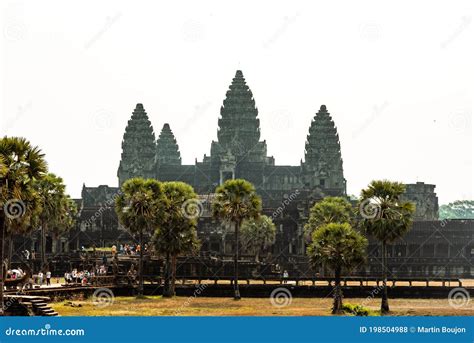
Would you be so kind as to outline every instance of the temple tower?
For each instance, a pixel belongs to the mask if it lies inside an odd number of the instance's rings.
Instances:
[[[157,143],[156,161],[158,165],[181,165],[181,158],[179,148],[177,142],[173,133],[168,123],[165,123],[159,136]]]
[[[319,188],[328,195],[346,195],[346,181],[343,174],[343,163],[341,153],[339,137],[334,123],[325,105],[322,105],[313,120],[310,127],[305,147],[305,161],[302,165],[302,180],[304,185],[311,188]]]
[[[218,121],[218,142],[213,141],[211,145],[211,158],[213,166],[219,170],[218,179],[220,184],[230,178],[244,178],[257,184],[262,183],[263,166],[273,160],[266,157],[266,141],[260,141],[260,122],[258,118],[258,113],[252,93],[245,81],[242,71],[237,70],[222,105],[220,112],[221,116]],[[248,163],[252,163],[253,168],[249,168]]]
[[[138,103],[134,111],[131,118],[128,122],[123,138],[121,159],[117,174],[120,185],[129,178],[135,177],[154,178],[154,170],[156,150],[155,137],[153,128],[144,109],[142,104]]]

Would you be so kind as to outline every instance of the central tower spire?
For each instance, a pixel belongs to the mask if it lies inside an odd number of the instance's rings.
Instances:
[[[247,85],[241,70],[237,70],[226,96],[220,111],[221,117],[218,121],[218,142],[224,148],[231,151],[233,155],[239,156],[243,153],[252,149],[259,142],[260,136],[260,123],[258,118],[257,120],[258,113],[252,93]]]

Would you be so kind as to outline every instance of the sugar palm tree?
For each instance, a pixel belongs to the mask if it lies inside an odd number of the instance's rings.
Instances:
[[[340,197],[327,197],[322,200],[314,204],[310,211],[308,223],[305,226],[305,231],[308,238],[311,238],[313,231],[324,225],[331,223],[350,223],[353,217],[353,213],[352,206],[346,198]]]
[[[276,232],[276,228],[271,218],[265,215],[261,215],[258,219],[252,219],[244,220],[241,228],[242,244],[245,250],[252,252],[255,256],[255,261],[259,262],[260,253],[275,243]]]
[[[51,231],[57,243],[56,251],[59,252],[59,237],[67,231],[74,227],[76,220],[78,210],[75,201],[71,199],[69,195],[65,194],[65,195],[61,200],[61,210],[59,215],[52,227]]]
[[[200,204],[196,194],[191,186],[182,182],[164,182],[163,187],[164,196],[167,200],[165,206],[166,217],[160,224],[154,235],[153,239],[155,250],[165,256],[166,260],[165,265],[165,282],[163,296],[170,297],[175,294],[176,266],[177,258],[180,254],[196,252],[199,248],[199,241],[197,237],[197,220],[200,214]]]
[[[362,190],[361,194],[359,210],[361,218],[360,225],[361,228],[381,242],[382,252],[382,272],[383,284],[381,308],[381,312],[385,313],[389,312],[389,308],[387,286],[387,244],[392,242],[401,237],[409,231],[412,225],[415,208],[414,204],[410,202],[402,201],[401,197],[405,191],[405,187],[402,183],[385,180],[379,180],[371,182],[367,188]]]
[[[65,204],[67,196],[65,192],[65,186],[61,178],[52,173],[49,173],[34,182],[34,187],[39,197],[41,206],[41,211],[39,215],[39,219],[41,227],[40,251],[41,255],[42,268],[46,268],[47,264],[46,255],[46,233],[48,229],[58,225],[62,225],[61,221],[64,217],[66,209]]]
[[[212,205],[212,212],[214,217],[234,224],[235,236],[234,263],[234,300],[240,300],[240,294],[238,284],[238,269],[239,247],[239,233],[242,222],[246,219],[259,218],[262,208],[261,198],[258,196],[254,187],[250,182],[242,179],[227,180],[227,181],[216,189],[216,195]]]
[[[163,205],[165,201],[162,184],[155,179],[132,178],[124,182],[121,188],[121,192],[115,202],[115,206],[117,215],[121,224],[134,234],[138,234],[140,247],[138,275],[139,275],[138,297],[143,296],[143,244],[144,234],[152,234],[163,220],[165,213],[163,210]]]
[[[334,271],[335,280],[334,299],[332,313],[337,314],[342,313],[342,300],[343,298],[341,286],[341,276],[343,271],[350,271],[364,262],[366,257],[367,239],[353,229],[349,223],[330,223],[322,226],[312,233],[312,242],[308,249],[308,255],[313,266],[319,266],[323,264],[327,267]]]
[[[31,145],[26,139],[17,137],[5,137],[0,140],[0,204],[2,211],[0,211],[0,256],[2,265],[0,269],[0,303],[3,304],[4,272],[3,262],[4,258],[4,253],[3,244],[7,231],[11,233],[32,228],[32,223],[39,210],[39,206],[36,193],[31,183],[36,179],[42,177],[47,170],[47,165],[39,148]],[[0,314],[3,315],[3,306],[0,306]]]

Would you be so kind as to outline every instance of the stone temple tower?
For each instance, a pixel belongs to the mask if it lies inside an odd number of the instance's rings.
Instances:
[[[305,147],[305,161],[302,165],[302,179],[304,186],[312,188],[318,187],[328,195],[332,195],[337,196],[346,194],[346,181],[343,174],[343,164],[338,133],[334,123],[325,105],[322,105],[313,120],[310,127]]]
[[[156,162],[158,166],[163,165],[181,165],[181,157],[178,145],[174,135],[168,123],[165,123],[159,136],[157,143]]]
[[[117,174],[120,185],[129,178],[135,177],[154,178],[154,171],[156,151],[155,137],[152,125],[144,109],[142,104],[138,103],[133,113],[131,119],[128,121],[123,138],[121,159]]]
[[[260,141],[260,122],[258,118],[258,113],[252,93],[245,81],[242,71],[238,70],[235,75],[224,100],[220,112],[221,116],[218,121],[218,142],[213,141],[211,145],[211,158],[213,167],[219,169],[219,182],[221,183],[227,179],[232,178],[243,178],[260,185],[263,179],[257,175],[262,175],[264,166],[270,160],[266,156],[267,149],[265,141]],[[249,163],[253,165],[249,168]]]

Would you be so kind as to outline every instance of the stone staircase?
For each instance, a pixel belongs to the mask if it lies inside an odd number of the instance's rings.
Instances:
[[[47,303],[43,298],[36,298],[34,297],[29,300],[32,306],[33,313],[37,316],[58,316],[58,313],[53,310]]]

